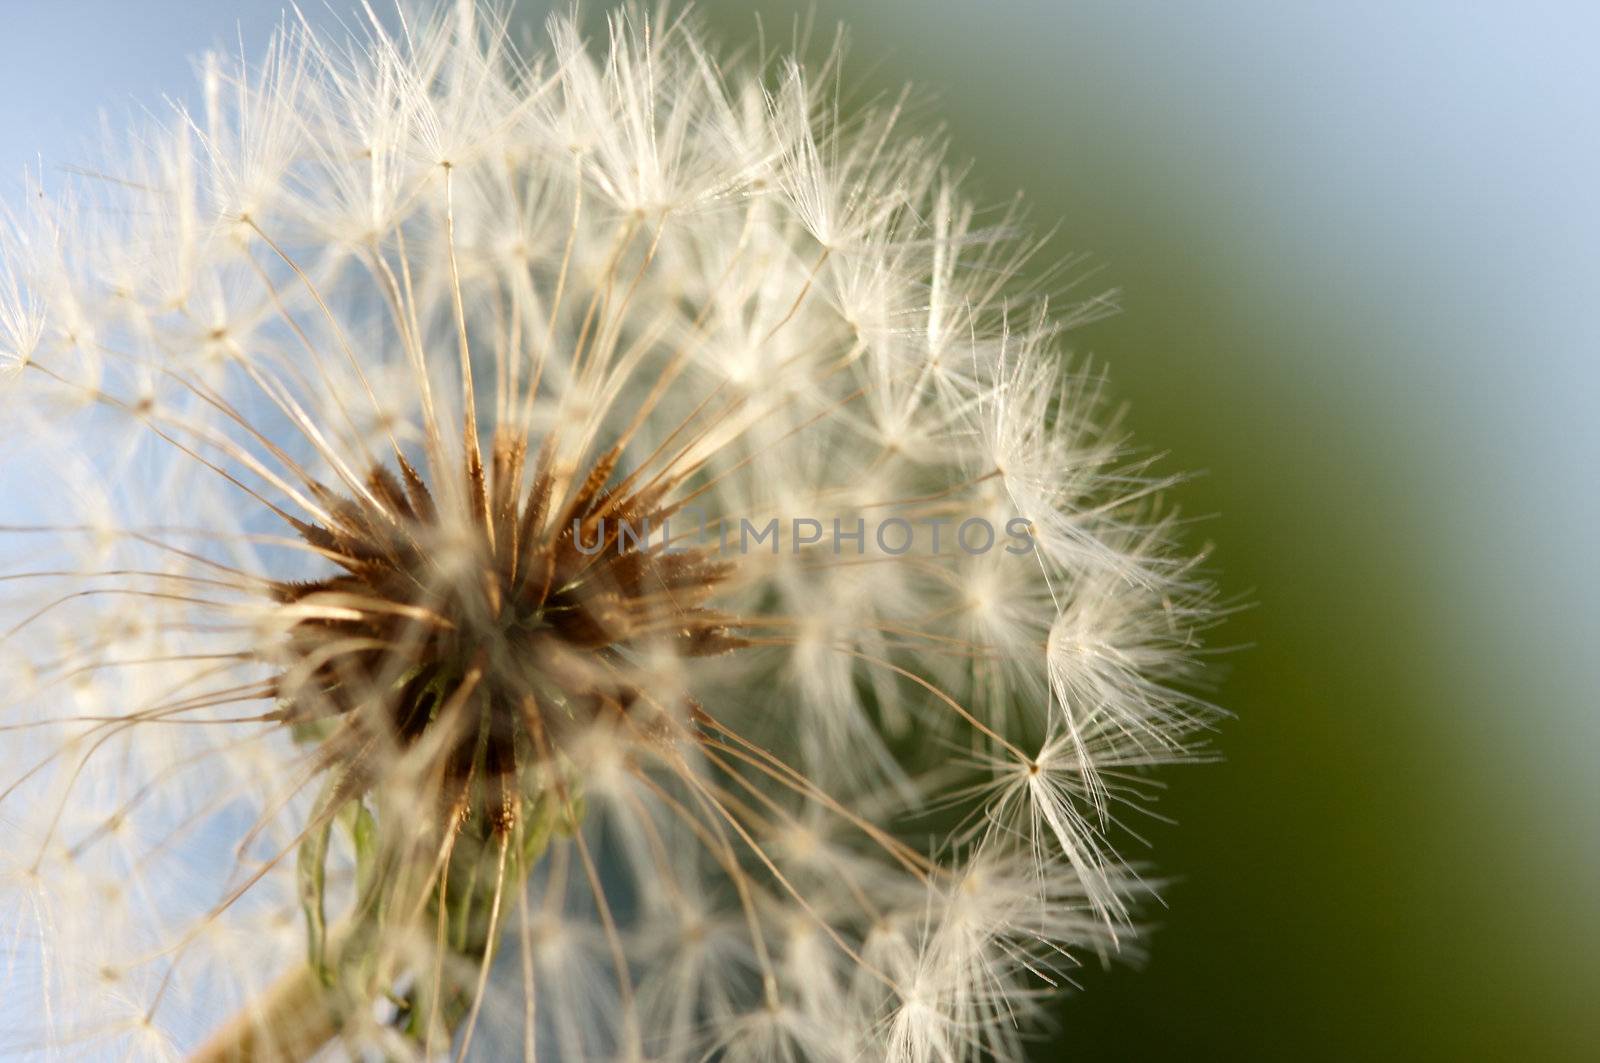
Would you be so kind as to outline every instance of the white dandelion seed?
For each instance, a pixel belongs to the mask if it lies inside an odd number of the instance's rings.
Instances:
[[[1188,758],[1216,712],[1193,695],[1213,602],[1149,469],[1100,402],[1101,380],[1066,365],[1058,333],[1101,305],[1052,312],[1027,287],[1015,205],[983,221],[931,138],[912,135],[899,104],[840,114],[837,53],[822,64],[719,53],[687,17],[618,12],[598,49],[569,17],[549,20],[547,50],[516,48],[504,9],[462,0],[335,40],[289,19],[260,64],[207,59],[199,107],[151,120],[81,181],[14,206],[0,231],[0,370],[5,375],[0,569],[0,1053],[304,1059],[331,1048],[355,1057],[778,1061],[1014,1059],[1078,961],[1130,950],[1141,883],[1119,855],[1148,768]]]

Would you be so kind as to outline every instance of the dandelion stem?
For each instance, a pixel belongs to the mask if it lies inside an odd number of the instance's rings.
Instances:
[[[308,964],[301,964],[285,974],[217,1031],[189,1057],[190,1063],[297,1063],[310,1058],[338,1033],[337,1019],[315,970]]]

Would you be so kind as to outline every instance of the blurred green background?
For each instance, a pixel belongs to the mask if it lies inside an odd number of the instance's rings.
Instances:
[[[908,80],[929,93],[986,200],[1024,191],[1040,226],[1060,225],[1046,259],[1084,253],[1094,271],[1079,291],[1118,288],[1124,312],[1074,335],[1076,347],[1107,365],[1140,442],[1172,452],[1166,467],[1204,472],[1180,492],[1230,591],[1256,603],[1224,629],[1230,653],[1217,698],[1238,716],[1219,736],[1224,763],[1169,772],[1152,858],[1173,881],[1143,969],[1087,970],[1035,1058],[1600,1060],[1600,566],[1595,555],[1600,456],[1600,11],[1585,2],[1462,5],[1442,0],[1321,4],[1059,0],[865,3],[709,0],[700,7],[729,41],[750,39],[758,12],[773,44],[811,15],[824,43],[840,20],[851,29],[850,84],[892,93]],[[101,2],[7,4],[8,44],[0,68],[0,154],[5,188],[37,149],[66,160],[100,103],[183,86],[183,58],[200,46],[264,38],[276,0]]]

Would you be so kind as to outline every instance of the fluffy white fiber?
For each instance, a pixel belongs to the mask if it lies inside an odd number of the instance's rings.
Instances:
[[[557,17],[536,49],[516,47],[502,11],[464,2],[330,39],[291,20],[259,65],[207,60],[199,106],[155,118],[69,188],[16,203],[0,229],[0,481],[10,485],[0,513],[0,1053],[225,1059],[230,1048],[413,1058],[948,1061],[1016,1058],[1076,963],[1129,951],[1144,885],[1118,852],[1147,768],[1189,757],[1214,712],[1191,695],[1212,599],[1158,497],[1166,484],[1125,441],[1095,377],[1072,367],[1057,335],[1083,308],[1051,309],[1022,282],[1018,216],[969,206],[933,138],[916,136],[893,104],[839,111],[836,66],[709,47],[691,17],[623,11],[597,44]],[[615,541],[628,516],[655,518],[646,547]]]

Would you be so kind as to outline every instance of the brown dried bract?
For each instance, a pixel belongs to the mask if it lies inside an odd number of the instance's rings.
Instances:
[[[344,771],[351,796],[381,782],[386,765],[402,758],[433,792],[440,815],[466,822],[468,807],[481,806],[493,831],[509,831],[518,819],[523,770],[553,757],[565,736],[598,723],[665,711],[660,692],[639,689],[637,659],[647,649],[687,658],[719,654],[741,646],[732,618],[706,605],[732,567],[709,551],[619,542],[621,527],[659,529],[674,509],[665,497],[673,485],[611,486],[620,455],[615,449],[600,457],[560,504],[546,447],[526,478],[527,440],[502,433],[496,438],[488,477],[468,461],[465,499],[436,498],[413,466],[400,457],[398,476],[381,466],[369,473],[366,495],[351,498],[322,488],[318,500],[332,518],[326,525],[295,521],[300,536],[343,570],[318,582],[277,582],[274,595],[291,611],[277,686],[285,722],[336,721],[317,752],[323,766]]]

